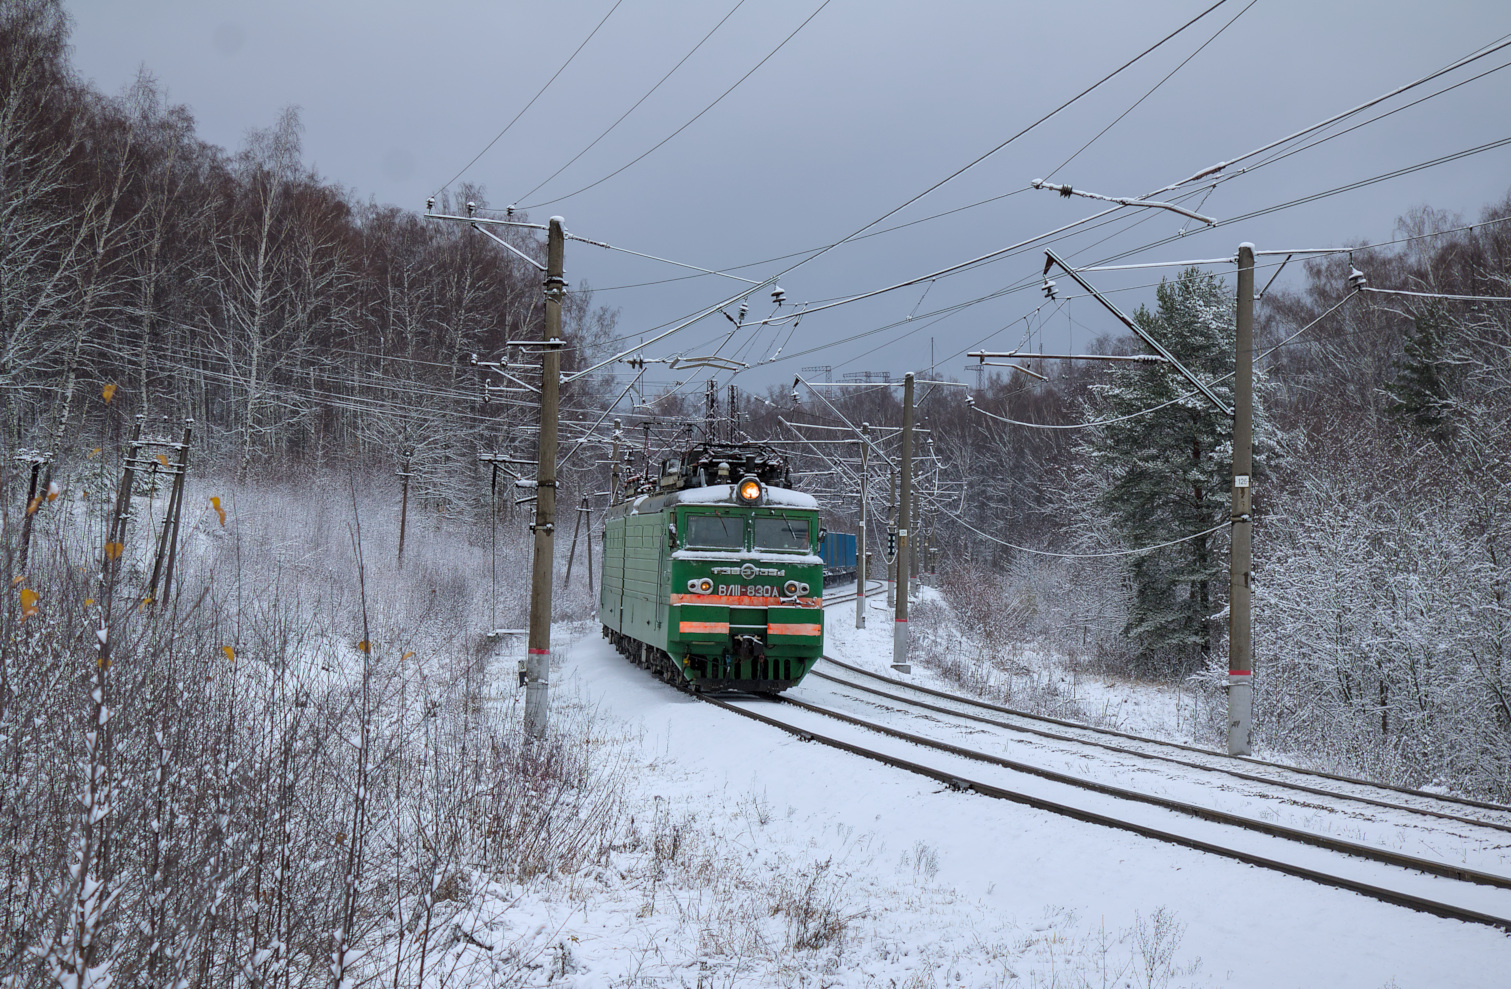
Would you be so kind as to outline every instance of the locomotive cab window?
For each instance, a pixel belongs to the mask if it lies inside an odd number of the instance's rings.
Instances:
[[[810,532],[809,523],[806,518],[793,519],[785,518],[755,518],[753,522],[754,547],[758,549],[782,551],[806,551],[810,549]]]
[[[744,519],[739,517],[729,517],[699,514],[687,518],[687,542],[690,547],[709,549],[723,549],[740,550],[744,549]]]

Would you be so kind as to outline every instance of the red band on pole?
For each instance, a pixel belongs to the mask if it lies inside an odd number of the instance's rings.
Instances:
[[[1248,670],[1229,670],[1229,676],[1248,676],[1252,675],[1252,671]]]
[[[549,655],[550,649],[545,649],[529,648],[528,653],[532,655]]]

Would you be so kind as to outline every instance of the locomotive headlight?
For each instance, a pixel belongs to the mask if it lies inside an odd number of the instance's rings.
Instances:
[[[810,585],[806,583],[800,583],[800,593],[805,596],[809,594],[810,590]]]
[[[699,579],[690,579],[687,583],[687,590],[692,593],[699,593]]]
[[[702,578],[697,582],[698,586],[697,589],[699,593],[707,594],[712,592],[713,587],[713,583],[710,578]]]
[[[748,504],[754,504],[760,499],[762,492],[760,483],[755,477],[747,477],[739,483],[736,490],[740,500]]]
[[[807,585],[801,585],[797,580],[788,580],[784,586],[784,590],[787,596],[791,597],[797,595],[802,587]]]

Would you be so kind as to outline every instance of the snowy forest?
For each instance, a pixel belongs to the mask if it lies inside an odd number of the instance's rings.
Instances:
[[[70,69],[67,20],[53,1],[0,1],[0,549],[6,598],[0,629],[0,987],[345,985],[379,964],[411,984],[446,984],[456,942],[439,937],[475,866],[513,877],[572,871],[632,849],[658,868],[670,824],[625,816],[623,766],[601,755],[590,714],[565,701],[547,742],[527,745],[514,722],[486,714],[487,629],[518,626],[526,613],[530,507],[480,454],[531,460],[537,407],[524,390],[488,389],[474,364],[541,330],[539,273],[487,239],[405,209],[364,202],[304,164],[294,110],[231,151],[207,144],[147,74],[118,96],[92,91]],[[1353,268],[1375,285],[1460,296],[1511,296],[1511,197],[1468,219],[1418,207],[1398,220],[1398,242],[1293,264],[1258,306],[1254,613],[1255,746],[1272,756],[1338,773],[1504,802],[1511,794],[1511,304],[1354,291]],[[973,387],[920,389],[922,573],[950,605],[920,613],[920,661],[1004,700],[1091,720],[1051,684],[1018,674],[1020,650],[1055,654],[1069,671],[1179,688],[1201,712],[1190,740],[1213,746],[1224,732],[1230,427],[1165,368],[1029,361],[1037,375],[937,370]],[[612,368],[577,379],[563,393],[565,451],[584,440],[561,474],[558,573],[577,505],[603,506],[612,420],[621,419],[630,471],[649,467],[705,426],[702,385],[638,405],[618,404],[627,377]],[[1135,318],[1226,398],[1234,365],[1233,276],[1192,269],[1166,278]],[[845,389],[829,407],[783,383],[741,392],[733,425],[751,440],[783,440],[797,478],[827,474],[826,460],[781,424],[900,423],[898,389]],[[621,347],[615,312],[574,284],[565,301],[566,369],[589,367]],[[558,622],[596,634],[589,530],[556,606]],[[795,945],[814,936],[813,888],[767,890]],[[856,531],[857,494],[824,481],[829,529]],[[136,433],[154,442],[124,499],[129,523],[116,527],[123,462]],[[888,501],[885,472],[872,474],[870,549],[880,561]],[[543,259],[545,239],[515,230],[505,236],[524,254]],[[167,515],[180,454],[188,465],[178,518]],[[170,522],[177,555],[170,583],[157,576]],[[1098,353],[1139,353],[1134,337],[1102,337]],[[488,203],[482,189],[464,188],[441,207]],[[1136,556],[1095,556],[1184,539]]]

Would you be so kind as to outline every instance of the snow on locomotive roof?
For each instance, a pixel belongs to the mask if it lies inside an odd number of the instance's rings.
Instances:
[[[779,507],[816,510],[818,506],[816,499],[805,493],[772,486],[764,486],[760,507]],[[682,504],[717,504],[735,501],[734,485],[722,484],[681,490],[676,493],[676,502]]]
[[[671,558],[675,560],[737,563],[752,562],[775,564],[816,566],[824,564],[822,558],[814,554],[798,555],[791,553],[739,550],[700,550],[681,549],[672,551]]]

